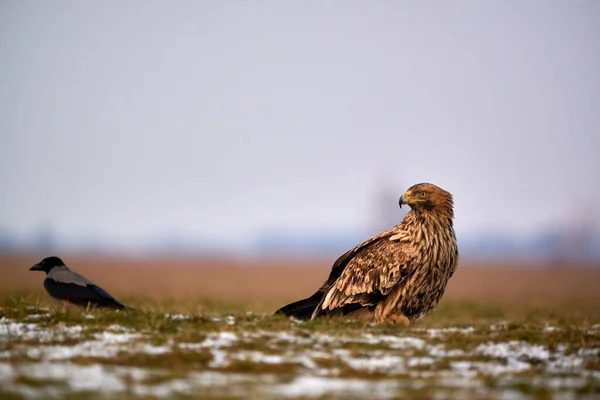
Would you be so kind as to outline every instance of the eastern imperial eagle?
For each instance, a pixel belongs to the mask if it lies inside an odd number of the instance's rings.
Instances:
[[[292,303],[275,312],[298,318],[312,318],[336,314],[361,316],[376,322],[400,322],[408,324],[434,310],[444,293],[448,280],[456,270],[459,258],[457,242],[453,225],[453,199],[450,193],[430,183],[420,183],[409,188],[400,198],[400,207],[407,203],[411,209],[399,224],[368,239],[339,257],[333,265],[328,279],[312,297]]]

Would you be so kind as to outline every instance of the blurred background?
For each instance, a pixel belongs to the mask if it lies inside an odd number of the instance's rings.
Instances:
[[[138,259],[180,257],[198,260],[318,259],[318,281],[323,279],[335,257],[372,234],[398,223],[406,211],[398,208],[398,197],[415,182],[433,182],[454,194],[457,233],[463,262],[480,267],[535,264],[559,267],[600,265],[600,73],[600,3],[596,1],[507,1],[383,2],[339,1],[317,2],[192,1],[56,2],[4,0],[0,5],[0,247],[2,254],[71,255]]]

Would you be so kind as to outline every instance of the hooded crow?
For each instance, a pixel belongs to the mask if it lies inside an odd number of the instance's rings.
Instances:
[[[73,304],[85,307],[89,305],[103,308],[122,309],[133,309],[126,306],[114,298],[104,290],[83,276],[71,271],[60,258],[53,256],[44,259],[40,262],[30,268],[30,271],[44,271],[47,275],[44,281],[44,286],[49,295],[54,299],[60,301],[66,301]]]

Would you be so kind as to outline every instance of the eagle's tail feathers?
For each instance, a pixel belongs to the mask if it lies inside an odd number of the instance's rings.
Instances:
[[[283,307],[276,311],[275,314],[283,314],[287,316],[291,316],[300,319],[310,319],[313,312],[318,305],[321,301],[323,294],[322,292],[317,292],[308,298],[294,302]]]

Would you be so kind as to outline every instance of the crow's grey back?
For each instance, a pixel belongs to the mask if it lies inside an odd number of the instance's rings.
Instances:
[[[51,278],[57,282],[66,283],[72,283],[83,286],[86,286],[94,283],[82,276],[76,273],[71,271],[68,267],[64,266],[60,266],[54,268],[48,273],[47,278]]]

